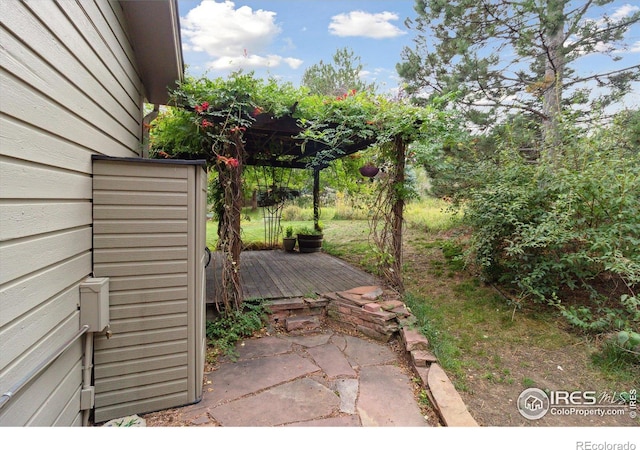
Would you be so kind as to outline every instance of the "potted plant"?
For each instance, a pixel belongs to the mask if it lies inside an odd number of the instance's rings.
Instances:
[[[370,162],[367,162],[366,164],[362,166],[359,170],[362,176],[371,178],[375,177],[378,173],[380,169]]]
[[[285,251],[289,252],[293,252],[295,247],[297,238],[293,235],[293,231],[294,231],[292,226],[288,226],[285,230],[285,235],[283,238],[283,244]]]
[[[301,253],[306,253],[317,252],[321,251],[323,239],[322,229],[318,224],[317,228],[307,227],[298,228],[297,232],[298,248]]]

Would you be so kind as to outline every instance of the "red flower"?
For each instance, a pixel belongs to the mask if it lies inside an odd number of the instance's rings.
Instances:
[[[209,106],[209,102],[205,101],[202,104],[198,105],[197,104],[194,108],[198,113],[202,113],[208,110]]]
[[[202,124],[201,122],[202,127],[206,128],[207,127],[212,127],[213,125],[214,124],[206,119],[203,119]]]
[[[260,114],[263,113],[264,110],[260,107],[255,107],[252,114],[255,117]]]
[[[229,130],[233,133],[235,133],[239,131],[246,131],[246,127],[235,126]]]
[[[217,159],[218,161],[224,163],[226,166],[236,168],[240,165],[238,159],[231,157],[226,157],[219,155],[218,154]]]

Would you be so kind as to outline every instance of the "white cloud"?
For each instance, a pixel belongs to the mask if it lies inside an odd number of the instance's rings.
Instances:
[[[398,15],[394,13],[385,11],[385,12],[374,14],[361,11],[353,11],[348,13],[333,16],[329,28],[330,33],[342,37],[352,37],[357,36],[377,39],[390,38],[405,34],[407,33],[390,22],[399,19]]]
[[[240,6],[237,10],[234,1],[217,2],[212,0],[203,0],[200,4],[188,12],[185,17],[181,17],[181,31],[184,51],[203,52],[212,57],[213,61],[208,63],[208,68],[219,69],[242,68],[274,67],[282,64],[286,64],[295,69],[302,64],[301,60],[276,55],[266,54],[270,45],[282,30],[275,22],[276,12],[259,9],[255,10],[247,6]],[[292,46],[292,41],[286,44]]]
[[[293,69],[296,69],[302,65],[303,61],[296,58],[288,58],[277,55],[269,55],[263,56],[246,54],[248,55],[239,57],[234,55],[222,56],[208,64],[208,68],[216,70],[222,70],[251,69],[265,67],[277,67],[284,63]]]
[[[625,4],[617,9],[612,15],[612,19],[617,20],[619,20],[629,16],[640,10],[640,7],[635,5]]]
[[[629,51],[631,53],[640,53],[640,41],[636,41],[630,46]]]

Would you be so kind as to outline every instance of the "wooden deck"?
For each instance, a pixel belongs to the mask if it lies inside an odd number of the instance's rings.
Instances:
[[[297,297],[346,290],[365,285],[372,285],[381,283],[375,277],[337,258],[321,252],[313,253],[289,253],[282,250],[266,250],[264,251],[246,251],[241,253],[240,276],[245,298],[249,299],[253,298],[272,299]],[[220,272],[220,255],[214,252],[210,266],[207,269],[207,304],[212,304],[216,302],[216,293],[220,288],[219,284]]]

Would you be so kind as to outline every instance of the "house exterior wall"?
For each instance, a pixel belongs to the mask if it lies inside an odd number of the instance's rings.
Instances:
[[[61,1],[24,1],[2,0],[0,11],[0,183],[0,395],[6,392],[79,330],[79,284],[92,273],[92,154],[122,157],[137,157],[141,148],[143,88],[127,33],[123,12],[119,3],[105,0]],[[49,367],[0,409],[0,426],[81,426],[80,396],[82,372],[83,338],[79,338]]]

